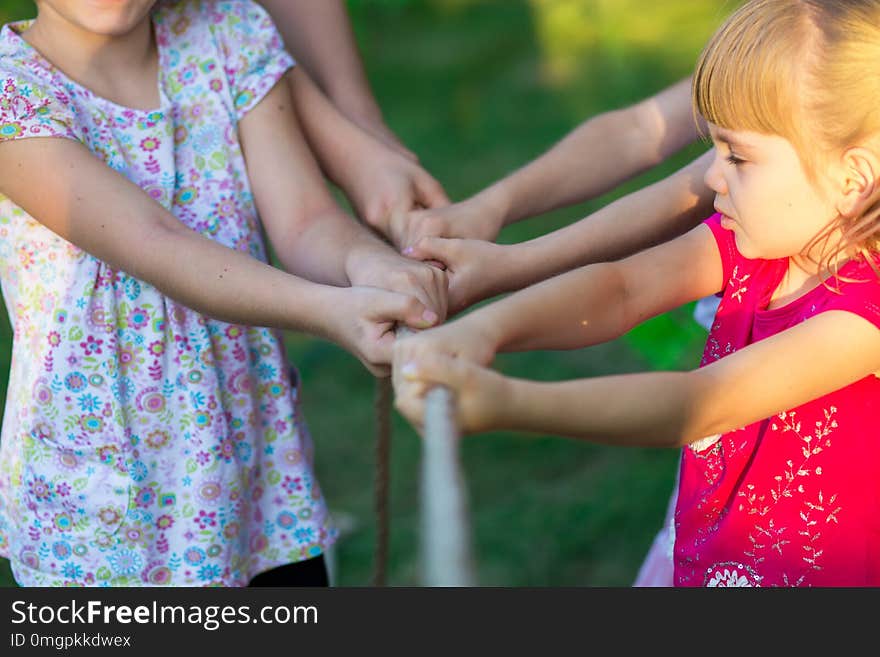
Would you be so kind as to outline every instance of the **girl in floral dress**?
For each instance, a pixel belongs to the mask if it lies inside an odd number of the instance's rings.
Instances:
[[[396,321],[422,328],[443,319],[446,279],[441,271],[403,258],[346,214],[333,201],[300,131],[287,86],[278,83],[293,64],[267,14],[251,0],[85,3],[74,0],[38,0],[38,19],[3,26],[0,39],[0,277],[15,337],[0,449],[0,554],[10,559],[16,581],[22,585],[247,585],[257,574],[286,569],[284,584],[307,584],[324,575],[321,554],[336,538],[313,468],[312,444],[300,409],[298,384],[286,361],[280,329],[302,330],[345,346],[376,374],[386,373]],[[268,265],[263,230],[270,239],[284,271]]]
[[[711,39],[697,65],[692,92],[696,111],[706,119],[715,150],[704,181],[714,192],[716,213],[684,236],[621,261],[588,266],[526,289],[447,324],[401,340],[393,347],[397,407],[421,427],[426,389],[440,383],[457,393],[459,422],[466,433],[505,429],[558,434],[606,444],[683,447],[675,509],[674,583],[679,586],[880,586],[880,435],[876,426],[880,393],[880,195],[880,80],[866,73],[880,58],[880,0],[750,0],[734,13]],[[565,382],[541,383],[505,377],[487,368],[497,351],[576,348],[615,338],[647,318],[717,292],[722,296],[698,370],[683,372],[649,372]]]

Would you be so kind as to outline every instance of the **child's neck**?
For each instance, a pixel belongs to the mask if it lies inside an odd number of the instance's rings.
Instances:
[[[831,273],[824,270],[820,272],[818,266],[810,262],[806,262],[801,258],[791,257],[789,261],[788,269],[782,280],[774,292],[766,309],[772,309],[784,306],[796,300],[824,282]],[[847,258],[837,258],[836,267],[842,266]]]
[[[49,12],[41,12],[40,16],[21,36],[57,68],[70,78],[100,96],[123,106],[146,110],[158,108],[160,104],[158,81],[158,52],[152,29],[152,22],[148,14],[132,31],[120,36],[107,36],[86,31]]]

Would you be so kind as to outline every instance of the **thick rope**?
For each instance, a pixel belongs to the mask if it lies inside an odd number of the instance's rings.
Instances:
[[[389,506],[390,472],[389,462],[391,437],[391,426],[390,419],[392,392],[390,377],[376,379],[374,406],[376,434],[375,456],[376,460],[374,491],[374,507],[376,518],[376,542],[372,582],[372,586],[385,586],[389,538],[390,533]]]
[[[448,587],[475,586],[475,580],[465,485],[458,454],[459,450],[460,434],[455,423],[455,409],[453,396],[448,389],[439,386],[430,390],[426,395],[420,483],[422,584],[432,587]],[[397,330],[400,338],[411,332],[406,328]]]
[[[427,392],[426,399],[421,476],[422,562],[424,585],[433,587],[448,586],[456,587],[475,586],[473,562],[470,548],[471,540],[464,480],[461,471],[458,453],[460,435],[454,422],[455,410],[452,396],[448,389],[437,387]]]

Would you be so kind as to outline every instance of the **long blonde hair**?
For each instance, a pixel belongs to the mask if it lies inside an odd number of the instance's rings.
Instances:
[[[709,41],[697,63],[692,92],[694,110],[710,122],[725,128],[779,135],[790,141],[797,151],[809,179],[817,183],[824,158],[867,143],[880,135],[880,0],[749,0],[729,17]],[[880,277],[870,253],[880,251],[880,190],[853,216],[838,216],[805,247],[808,253],[820,244],[819,268],[835,273],[837,256],[845,252],[851,256],[861,252]],[[834,234],[840,234],[836,244],[831,244]]]

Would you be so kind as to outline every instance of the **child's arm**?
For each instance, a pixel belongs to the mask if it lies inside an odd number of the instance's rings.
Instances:
[[[703,175],[713,157],[711,151],[664,180],[623,197],[581,220],[559,230],[530,241],[509,245],[479,240],[426,237],[403,253],[417,260],[435,260],[445,264],[449,278],[449,305],[451,314],[492,296],[517,290],[568,270],[591,263],[617,259],[673,238],[691,229],[712,212],[713,193],[703,182]]]
[[[340,0],[260,0],[275,22],[288,49],[317,82],[333,103],[348,119],[413,160],[416,156],[403,146],[398,138],[386,125],[380,107],[372,93],[355,39],[345,4]]]
[[[445,273],[431,266],[402,257],[389,246],[341,210],[329,192],[301,132],[286,85],[277,83],[267,96],[244,116],[239,125],[240,138],[256,203],[262,220],[280,262],[288,271],[311,280],[336,285],[367,285],[381,287],[416,296],[441,319],[445,316],[447,289]]]
[[[548,349],[574,349],[614,339],[649,318],[720,290],[723,283],[722,263],[715,240],[707,226],[700,225],[683,236],[620,261],[593,264],[552,278],[477,309],[449,323],[398,341],[394,348],[395,367],[429,353],[438,353],[489,365],[497,352]]]
[[[581,202],[600,195],[627,179],[659,163],[697,138],[697,125],[691,108],[690,79],[685,79],[636,105],[600,114],[585,121],[545,154],[468,199],[445,209],[413,213],[407,223],[406,234],[399,242],[409,247],[425,236],[465,237],[493,240],[505,225],[558,208]]]
[[[351,122],[336,109],[301,68],[296,66],[287,76],[296,111],[310,145],[327,177],[343,190],[357,213],[366,223],[393,240],[396,234],[392,227],[402,225],[413,208],[437,208],[448,204],[448,199],[441,185],[428,173],[414,161],[389,148]]]
[[[430,323],[420,319],[426,308],[414,297],[366,288],[342,288],[315,284],[287,274],[245,254],[223,246],[189,229],[138,187],[98,159],[79,142],[62,138],[30,138],[0,143],[0,191],[53,232],[97,258],[152,285],[171,298],[198,311],[223,321],[304,331],[334,341],[355,354],[372,372],[383,373],[382,363],[390,362],[391,329],[395,321],[426,326]]]
[[[640,373],[563,382],[542,383],[507,377],[468,361],[430,352],[402,364],[395,359],[394,378],[397,408],[419,428],[424,418],[424,393],[435,384],[453,389],[458,403],[458,423],[464,434],[501,429],[566,436],[604,444],[664,447],[678,447],[759,421],[854,383],[880,369],[880,331],[866,319],[845,311],[827,311],[779,334],[750,345],[703,368],[687,372]]]

